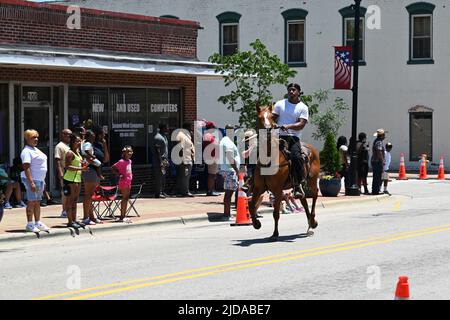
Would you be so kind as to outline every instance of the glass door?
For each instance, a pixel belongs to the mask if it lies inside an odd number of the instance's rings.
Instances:
[[[52,87],[23,87],[22,90],[22,139],[22,147],[23,145],[23,132],[28,129],[35,129],[39,134],[39,141],[37,147],[48,156],[48,160],[47,166],[48,170],[46,179],[47,191],[53,190],[54,181],[53,166],[53,124],[51,120],[52,112]]]

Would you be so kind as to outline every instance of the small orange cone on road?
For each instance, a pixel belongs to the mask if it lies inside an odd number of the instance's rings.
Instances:
[[[244,183],[243,180],[244,174],[240,172],[239,176],[239,180],[238,197],[237,205],[236,222],[229,225],[233,226],[252,225],[252,220],[251,222],[248,209],[248,205],[247,196],[243,191],[242,188]]]
[[[406,174],[405,163],[404,157],[404,153],[401,153],[400,162],[399,172],[398,176],[398,180],[407,180]]]
[[[438,172],[438,176],[437,179],[440,180],[445,180],[444,163],[444,158],[445,157],[441,156],[440,161]]]
[[[395,295],[395,300],[409,300],[410,296],[409,290],[408,277],[406,276],[400,276],[398,281],[396,290]]]
[[[427,179],[426,165],[428,161],[427,159],[426,161],[426,154],[422,154],[422,157],[420,165],[420,170],[419,179],[423,180]]]

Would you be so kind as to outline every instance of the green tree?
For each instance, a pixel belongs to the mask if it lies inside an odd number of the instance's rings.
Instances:
[[[345,121],[344,112],[350,108],[345,101],[340,97],[336,97],[333,103],[327,106],[329,98],[329,90],[320,89],[316,91],[311,95],[302,97],[309,108],[311,123],[316,126],[316,131],[312,133],[312,137],[316,140],[321,140],[325,142],[322,150],[320,153],[320,160],[323,173],[328,176],[328,178],[336,176],[336,174],[340,169],[339,153],[336,147],[336,137],[340,128],[341,128]]]
[[[264,44],[258,38],[250,44],[253,51],[238,52],[230,56],[222,56],[216,53],[209,57],[209,61],[217,64],[216,71],[224,76],[225,88],[230,86],[233,88],[229,94],[219,97],[218,100],[226,105],[229,110],[240,113],[239,121],[240,125],[249,128],[256,128],[256,122],[255,109],[257,105],[262,106],[267,105],[273,101],[273,97],[269,89],[270,86],[278,84],[284,85],[288,85],[288,79],[295,76],[296,71],[289,68],[289,66],[281,62],[277,55],[271,55]]]
[[[312,137],[316,140],[325,140],[329,131],[331,131],[336,137],[339,130],[345,122],[344,112],[350,108],[345,101],[340,97],[336,97],[333,103],[327,107],[326,105],[329,99],[329,90],[318,89],[312,95],[303,97],[306,100],[304,101],[309,107],[309,111],[311,122],[316,127],[316,131],[312,133]]]
[[[336,174],[340,169],[339,153],[336,147],[336,136],[332,131],[328,131],[326,135],[324,145],[322,150],[320,153],[320,159],[322,170],[324,174],[332,177],[336,176]]]

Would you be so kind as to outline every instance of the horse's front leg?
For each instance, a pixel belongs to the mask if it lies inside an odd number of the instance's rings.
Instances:
[[[274,219],[274,230],[273,234],[270,239],[275,242],[278,238],[279,234],[278,228],[278,224],[280,213],[281,202],[283,199],[283,193],[282,191],[280,192],[274,193],[275,198],[274,203],[273,217]]]
[[[308,223],[308,228],[307,232],[309,232],[309,229],[313,229],[317,227],[318,224],[314,217],[315,215],[314,210],[315,212],[315,209],[316,197],[313,198],[312,211],[313,209],[312,213],[310,213],[308,204],[306,196],[305,198],[301,198],[301,202],[303,207],[304,207]]]
[[[255,187],[253,191],[252,198],[250,202],[249,203],[249,210],[252,221],[253,226],[256,230],[261,228],[261,222],[258,220],[257,215],[257,210],[259,206],[260,201],[259,201],[264,191],[259,189]]]

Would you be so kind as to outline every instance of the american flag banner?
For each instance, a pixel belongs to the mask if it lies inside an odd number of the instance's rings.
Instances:
[[[335,72],[334,89],[350,89],[351,85],[351,73],[352,51],[352,46],[340,46],[335,48]]]

